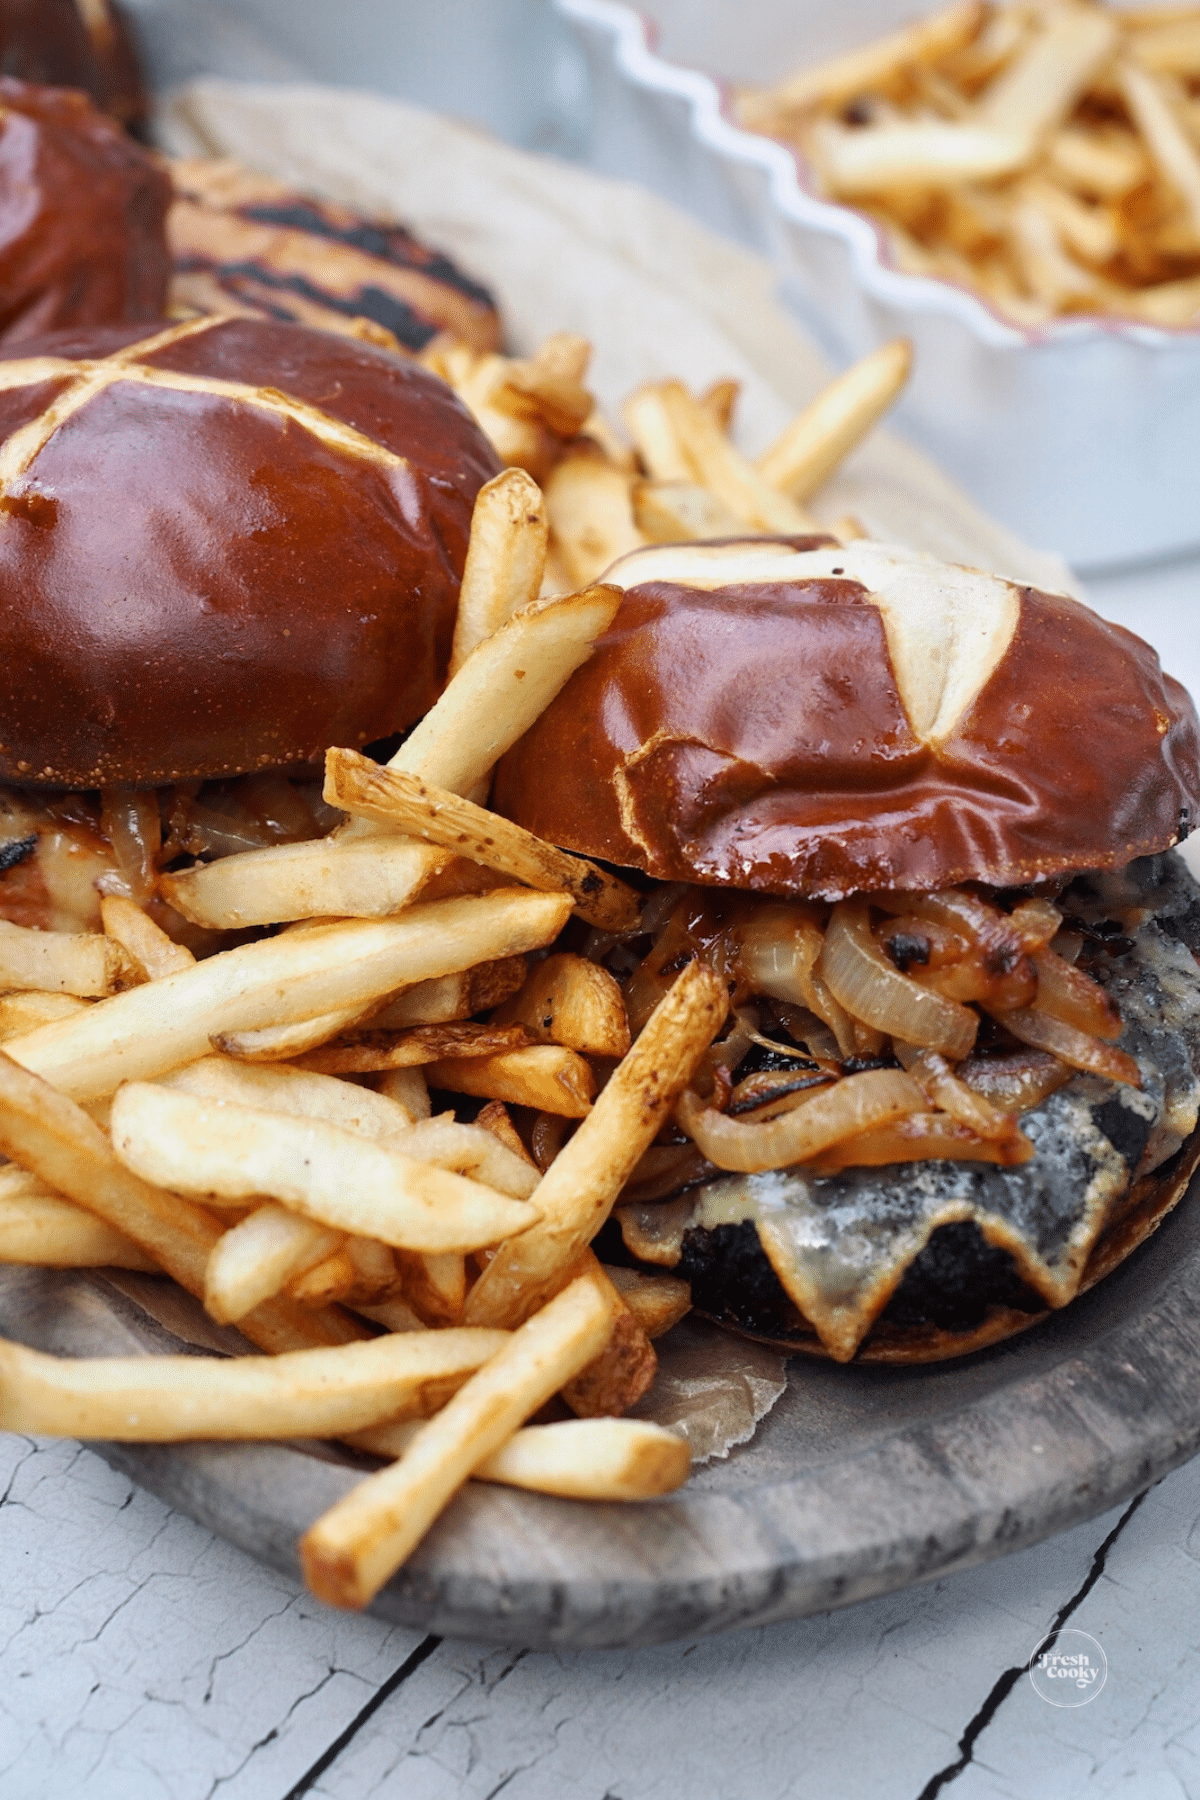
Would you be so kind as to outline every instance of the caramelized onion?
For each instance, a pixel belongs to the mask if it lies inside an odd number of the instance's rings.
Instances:
[[[1017,931],[1023,947],[1027,952],[1034,952],[1049,943],[1062,926],[1062,912],[1048,900],[1041,898],[1032,898],[1021,902],[1014,908],[1009,916],[1009,925]]]
[[[998,1142],[1020,1135],[1015,1118],[1010,1112],[1000,1110],[982,1095],[975,1092],[953,1073],[943,1057],[933,1051],[914,1052],[911,1046],[895,1044],[896,1057],[925,1091],[933,1105],[982,1138]]]
[[[923,1160],[971,1160],[1016,1167],[1034,1157],[1034,1145],[1020,1132],[1005,1140],[984,1139],[944,1113],[925,1112],[913,1114],[894,1123],[863,1134],[835,1148],[818,1159],[815,1172],[826,1175],[851,1166],[882,1166],[899,1162]]]
[[[972,1057],[958,1066],[957,1077],[966,1086],[1007,1112],[1018,1114],[1036,1106],[1072,1078],[1073,1071],[1049,1053],[1031,1049],[995,1055]]]
[[[774,1169],[809,1160],[848,1138],[922,1109],[926,1102],[918,1084],[900,1070],[881,1070],[852,1075],[804,1100],[783,1116],[764,1123],[746,1123],[712,1111],[690,1091],[685,1092],[677,1106],[676,1119],[712,1164],[720,1168],[748,1173]]]
[[[903,897],[905,906],[919,918],[928,919],[966,936],[973,947],[954,978],[941,973],[922,982],[951,999],[981,1001],[989,1005],[1013,1007],[1033,1004],[1036,991],[1036,977],[1029,959],[1023,929],[997,908],[965,889],[950,889],[935,893]],[[872,899],[882,910],[895,913],[898,909],[894,898],[881,894]],[[1030,927],[1035,938],[1049,921],[1039,906]]]
[[[929,990],[897,970],[871,935],[867,903],[862,898],[840,902],[833,910],[817,970],[836,999],[851,1015],[882,1033],[939,1052],[955,1061],[966,1055],[974,1044],[979,1020],[966,1007]]]
[[[158,878],[157,858],[161,847],[161,820],[156,790],[103,790],[101,797],[101,830],[108,840],[118,865],[119,878],[106,878],[106,892],[123,892],[141,906],[154,894]]]
[[[1122,1023],[1117,1009],[1100,984],[1051,950],[1042,948],[1033,958],[1038,980],[1036,1005],[1038,1009],[1086,1033],[1111,1041],[1117,1040],[1121,1035]]]
[[[1028,1008],[994,1014],[1013,1036],[1035,1048],[1047,1051],[1075,1069],[1136,1087],[1141,1087],[1141,1077],[1136,1062],[1126,1054],[1077,1028],[1035,1008]]]

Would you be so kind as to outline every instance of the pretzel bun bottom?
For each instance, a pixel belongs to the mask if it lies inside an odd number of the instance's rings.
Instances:
[[[500,766],[493,795],[496,809],[564,848],[671,879],[834,900],[859,890],[934,890],[966,880],[1013,887],[1080,869],[1117,868],[1186,837],[1200,810],[1200,735],[1192,702],[1145,643],[1073,600],[878,544],[795,539],[658,547],[622,558],[604,578],[627,589],[621,609],[592,656]]]
[[[75,788],[154,785],[311,761],[333,743],[360,745],[407,727],[430,707],[444,682],[475,494],[499,468],[492,449],[449,388],[419,366],[368,345],[297,327],[238,318],[71,334],[39,340],[0,367],[0,780]]]

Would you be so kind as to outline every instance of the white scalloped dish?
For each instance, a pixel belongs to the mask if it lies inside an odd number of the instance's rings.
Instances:
[[[1200,509],[1194,496],[1200,456],[1200,329],[1175,330],[1111,319],[1069,317],[1031,331],[1002,320],[977,296],[949,282],[902,273],[887,264],[881,233],[865,215],[807,192],[795,155],[782,144],[733,125],[720,82],[655,55],[644,18],[616,0],[554,0],[588,59],[592,97],[590,163],[600,169],[642,181],[723,231],[771,255],[785,298],[833,359],[843,364],[898,334],[912,339],[916,354],[915,376],[896,413],[896,422],[1006,524],[1088,571],[1200,550]]]

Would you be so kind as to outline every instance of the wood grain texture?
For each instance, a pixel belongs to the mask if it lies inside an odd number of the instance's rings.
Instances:
[[[700,1470],[680,1494],[635,1508],[559,1502],[541,1496],[479,1489],[462,1493],[373,1608],[382,1619],[441,1633],[527,1645],[605,1645],[646,1643],[826,1610],[1002,1555],[1061,1531],[1135,1493],[1200,1448],[1200,1352],[1192,1325],[1200,1298],[1200,1208],[1185,1202],[1151,1241],[1099,1288],[1022,1338],[958,1363],[918,1371],[793,1364],[788,1390],[751,1444],[724,1463]],[[296,1572],[295,1541],[312,1520],[352,1484],[354,1471],[311,1446],[107,1446],[102,1452],[113,1465],[276,1568]],[[8,1271],[0,1288],[0,1328],[15,1338],[64,1353],[173,1348],[173,1335],[129,1299],[148,1278]],[[177,1301],[176,1332],[205,1338]]]

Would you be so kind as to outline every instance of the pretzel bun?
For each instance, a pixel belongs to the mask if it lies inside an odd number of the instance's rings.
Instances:
[[[406,228],[297,191],[232,161],[196,158],[172,164],[174,196],[166,228],[175,266],[171,286],[171,308],[292,320],[416,353],[441,335],[485,352],[500,348],[500,323],[490,294],[442,253],[425,245]]]
[[[7,345],[62,328],[150,320],[162,315],[169,271],[164,222],[170,197],[170,183],[159,163],[78,93],[0,78],[0,342]]]
[[[475,493],[499,469],[495,455],[463,406],[436,376],[381,349],[304,328],[237,319],[200,319],[151,331],[123,327],[47,338],[0,364],[0,780],[78,788],[151,785],[312,761],[331,743],[362,744],[402,729],[428,710],[444,681]]]
[[[135,48],[124,10],[107,0],[0,0],[0,63],[6,73],[27,82],[84,90],[98,107],[130,128],[141,124],[148,110]]]
[[[568,849],[646,871],[655,877],[830,899],[869,890],[933,890],[970,879],[1006,888],[1080,869],[1117,868],[1186,837],[1200,809],[1200,741],[1193,703],[1145,643],[1069,598],[873,542],[758,540],[648,548],[619,560],[603,579],[627,590],[621,609],[593,654],[499,768],[492,805],[527,828]]]

